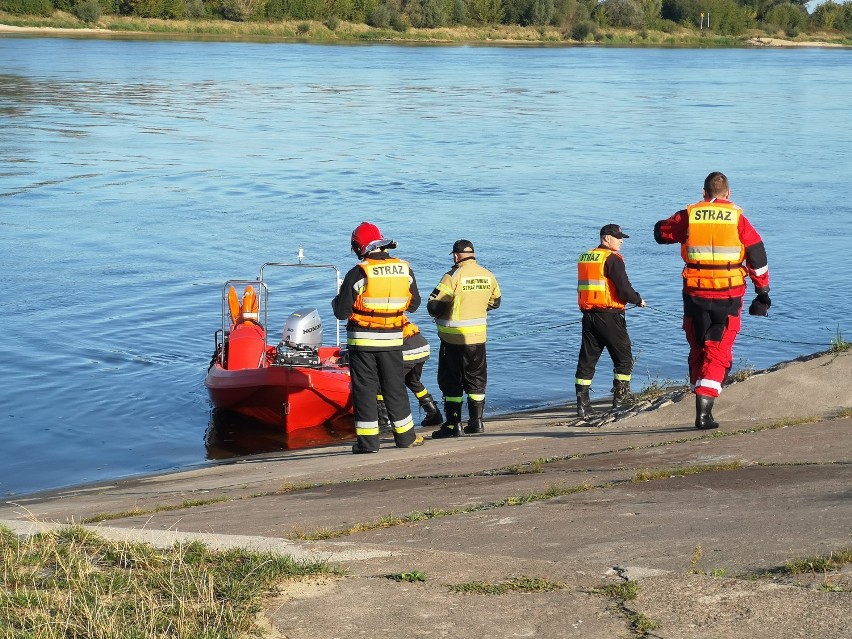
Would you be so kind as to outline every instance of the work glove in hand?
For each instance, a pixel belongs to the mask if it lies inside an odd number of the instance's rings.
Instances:
[[[768,311],[771,306],[771,300],[768,294],[762,293],[757,295],[751,303],[748,311],[751,316],[768,316]]]

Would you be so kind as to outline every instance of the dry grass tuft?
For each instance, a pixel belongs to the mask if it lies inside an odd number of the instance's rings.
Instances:
[[[257,618],[266,597],[285,580],[334,572],[322,561],[297,561],[288,556],[239,550],[215,551],[196,541],[159,550],[147,544],[108,541],[81,527],[71,526],[21,539],[6,528],[0,527],[0,631],[1,638],[56,639],[79,638],[120,639],[131,637],[186,637],[230,639],[257,633]]]

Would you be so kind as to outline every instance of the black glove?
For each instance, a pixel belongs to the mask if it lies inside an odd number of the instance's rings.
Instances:
[[[768,316],[768,311],[771,306],[771,299],[767,293],[759,293],[751,303],[748,311],[750,316]]]

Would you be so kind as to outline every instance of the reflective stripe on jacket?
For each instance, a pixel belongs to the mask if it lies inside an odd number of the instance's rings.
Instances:
[[[710,290],[724,290],[744,286],[747,272],[742,264],[745,257],[745,247],[740,239],[738,226],[742,210],[734,204],[725,202],[700,202],[687,207],[688,225],[688,238],[681,248],[681,255],[686,264],[683,270],[683,277],[688,288]]]
[[[598,247],[581,254],[578,259],[578,304],[581,310],[609,309],[622,310],[626,307],[624,302],[619,299],[614,284],[603,274],[606,261],[611,254],[623,260],[622,256],[616,252],[605,248]]]
[[[427,360],[431,354],[430,345],[426,339],[419,330],[409,333],[406,329],[414,324],[406,324],[403,348],[403,361],[410,363],[414,363]]]

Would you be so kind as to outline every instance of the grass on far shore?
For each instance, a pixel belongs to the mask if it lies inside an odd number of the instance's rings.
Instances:
[[[337,20],[333,21],[285,20],[272,22],[250,21],[240,22],[215,19],[169,20],[111,15],[103,15],[95,25],[87,24],[69,13],[57,11],[50,17],[14,15],[0,12],[0,24],[19,27],[79,30],[81,36],[95,34],[111,35],[128,34],[231,40],[261,40],[327,43],[382,42],[456,44],[584,44],[626,46],[745,46],[752,38],[783,38],[794,44],[810,41],[852,45],[852,39],[836,34],[803,34],[794,38],[754,30],[739,36],[727,36],[678,26],[671,33],[649,29],[640,30],[601,28],[597,35],[581,42],[572,40],[557,27],[508,25],[457,26],[429,29],[412,27],[402,31]]]
[[[0,526],[0,638],[61,639],[80,637],[107,639],[133,637],[188,637],[226,639],[258,635],[263,622],[261,614],[265,600],[285,581],[313,575],[343,574],[321,561],[295,561],[291,556],[232,549],[217,552],[196,541],[159,550],[147,544],[108,541],[79,526],[71,526],[21,539],[8,529]]]

